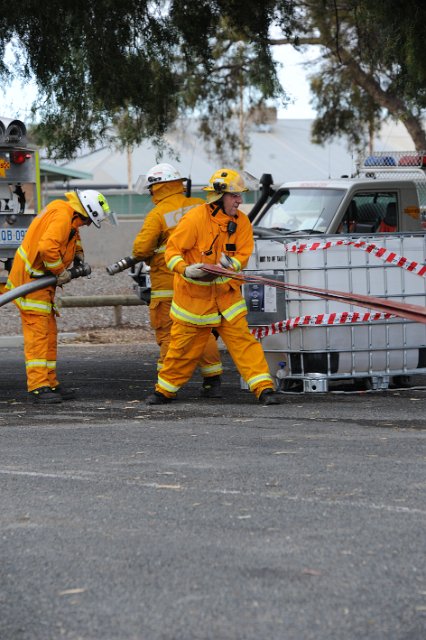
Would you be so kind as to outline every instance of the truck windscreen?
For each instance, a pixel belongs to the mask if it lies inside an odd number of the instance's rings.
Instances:
[[[271,201],[270,205],[262,217],[257,219],[254,226],[290,232],[305,231],[313,231],[319,233],[325,233],[328,229],[337,209],[345,194],[345,190],[318,188],[293,188],[278,190]]]

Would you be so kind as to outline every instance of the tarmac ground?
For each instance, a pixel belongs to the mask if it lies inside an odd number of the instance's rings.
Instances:
[[[1,346],[0,447],[1,510],[0,515],[0,639],[12,640],[423,640],[426,636],[426,447],[425,376],[412,377],[412,387],[363,392],[343,388],[327,393],[283,392],[281,405],[262,407],[241,385],[233,364],[225,353],[224,396],[219,400],[199,399],[199,373],[180,391],[178,401],[158,408],[143,403],[155,383],[157,347],[152,344],[60,344],[58,361],[62,384],[78,389],[78,400],[43,408],[27,401],[22,346]]]

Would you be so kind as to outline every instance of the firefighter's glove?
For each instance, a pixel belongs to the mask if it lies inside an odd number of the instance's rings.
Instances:
[[[227,269],[234,270],[234,266],[231,258],[225,254],[223,252],[222,254],[219,262],[221,266]]]
[[[79,252],[76,252],[74,257],[73,266],[75,266],[76,267],[84,264],[84,253],[81,251],[77,251]]]
[[[69,270],[63,270],[57,277],[57,285],[60,286],[66,284],[71,281],[71,274]]]
[[[201,263],[197,263],[189,265],[185,268],[184,275],[185,277],[191,279],[198,279],[205,278],[207,274],[200,268],[204,265]]]

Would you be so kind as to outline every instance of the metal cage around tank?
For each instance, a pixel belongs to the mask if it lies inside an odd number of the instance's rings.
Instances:
[[[365,308],[295,292],[245,284],[244,291],[249,310],[248,320],[252,330],[269,332],[261,341],[271,372],[280,388],[288,388],[291,381],[302,381],[304,391],[328,391],[330,381],[353,379],[357,381],[363,380],[373,389],[386,389],[394,377],[426,373],[426,325],[396,317],[390,317]],[[257,269],[246,269],[247,273],[271,277],[285,282],[332,290],[357,293],[426,307],[426,238],[424,234],[398,234],[362,236],[323,236],[316,238],[311,236],[257,241]]]

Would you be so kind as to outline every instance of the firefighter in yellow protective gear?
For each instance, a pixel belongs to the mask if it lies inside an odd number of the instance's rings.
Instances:
[[[10,290],[47,275],[57,275],[57,285],[62,286],[71,280],[71,274],[67,268],[74,262],[75,266],[84,264],[84,254],[79,231],[80,227],[94,224],[98,229],[104,219],[115,223],[115,217],[103,195],[94,190],[76,190],[65,194],[67,200],[58,199],[49,203],[32,221],[19,248],[16,253],[6,286]],[[75,397],[74,390],[65,388],[59,384],[56,371],[57,349],[57,331],[56,318],[58,314],[54,301],[56,284],[38,290],[18,298],[14,301],[20,312],[23,330],[25,359],[28,391],[33,402],[47,404],[59,403]]]
[[[241,174],[231,169],[224,168],[216,172],[205,189],[208,193],[207,202],[192,209],[179,222],[166,247],[165,258],[168,268],[175,273],[174,294],[171,309],[173,321],[170,345],[157,381],[154,393],[147,398],[147,404],[164,404],[173,399],[181,387],[189,380],[212,329],[217,329],[241,375],[261,404],[277,404],[279,400],[261,345],[250,333],[246,319],[247,307],[241,292],[240,283],[232,278],[207,276],[201,268],[203,264],[219,264],[238,272],[246,266],[254,246],[252,227],[246,215],[238,209],[242,201],[241,193],[248,190]]]
[[[155,207],[147,215],[143,225],[134,242],[132,256],[138,260],[142,260],[150,266],[151,289],[150,316],[151,325],[155,332],[157,343],[161,349],[157,367],[159,372],[162,368],[164,359],[169,346],[172,321],[170,315],[173,293],[174,274],[167,268],[164,258],[166,243],[181,217],[194,206],[204,203],[201,198],[185,197],[183,182],[185,181],[175,167],[164,162],[151,168],[146,176],[144,188],[148,188]],[[204,349],[200,354],[198,365],[203,378],[201,393],[203,397],[221,398],[221,375],[223,371],[220,355],[214,335],[210,332]]]

